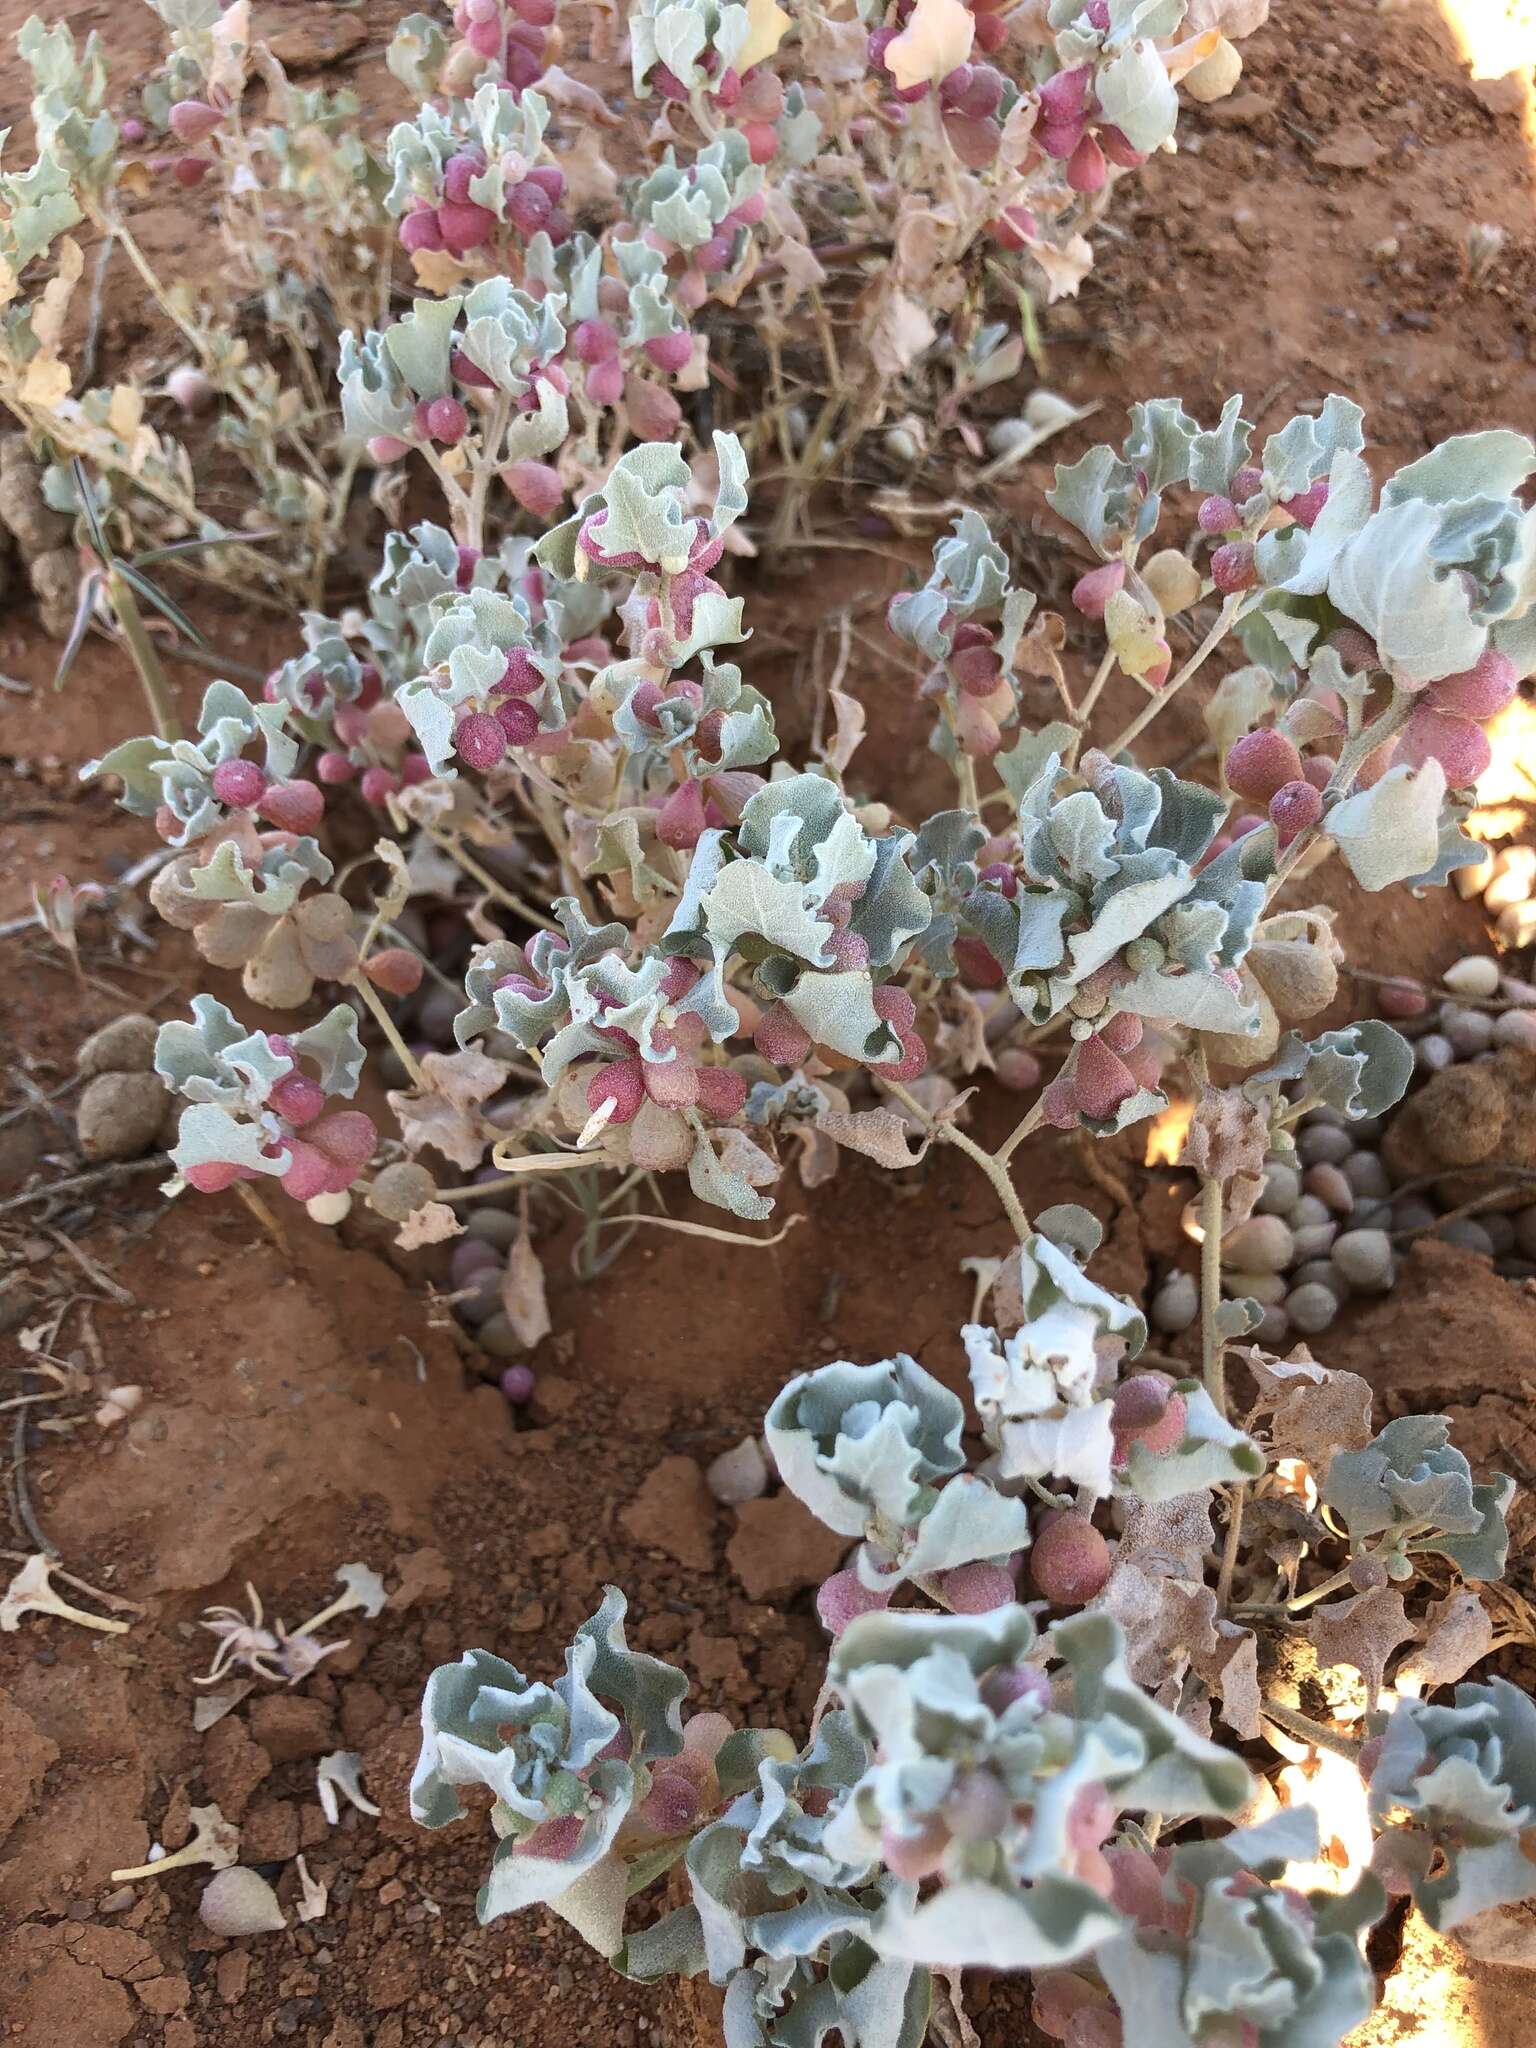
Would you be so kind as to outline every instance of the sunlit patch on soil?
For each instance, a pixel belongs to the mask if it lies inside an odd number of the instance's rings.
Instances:
[[[1523,124],[1528,143],[1536,148],[1536,101],[1533,97],[1531,71],[1536,62],[1536,4],[1531,0],[1438,0],[1440,10],[1475,81],[1515,77],[1523,96]]]

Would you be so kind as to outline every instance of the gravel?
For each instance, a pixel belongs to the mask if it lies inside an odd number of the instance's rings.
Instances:
[[[1330,1290],[1320,1283],[1312,1282],[1293,1289],[1286,1298],[1284,1305],[1285,1313],[1293,1327],[1305,1335],[1319,1334],[1330,1326],[1338,1313],[1339,1304]]]
[[[1331,1263],[1351,1286],[1365,1292],[1381,1292],[1390,1285],[1392,1270],[1392,1248],[1386,1233],[1378,1229],[1350,1230],[1342,1234],[1332,1248]]]

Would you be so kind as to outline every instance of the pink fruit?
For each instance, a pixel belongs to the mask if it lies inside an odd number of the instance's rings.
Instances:
[[[741,131],[748,144],[750,160],[755,164],[760,165],[770,162],[778,150],[778,138],[776,128],[770,123],[762,121],[744,123]]]
[[[956,738],[962,751],[974,760],[986,759],[998,751],[1002,741],[1002,730],[994,714],[983,701],[963,691],[955,702],[952,715]]]
[[[954,1568],[942,1574],[939,1581],[942,1591],[953,1612],[971,1614],[987,1612],[1011,1602],[1017,1597],[1013,1576],[1004,1566],[982,1562],[975,1562]]]
[[[503,46],[503,33],[498,21],[471,21],[466,34],[466,40],[472,50],[481,57],[494,58],[501,54]]]
[[[619,352],[619,336],[611,324],[599,318],[589,318],[578,323],[571,331],[568,344],[579,361],[591,365],[612,360]]]
[[[1039,1084],[1042,1072],[1041,1063],[1035,1054],[1023,1048],[1009,1047],[998,1055],[996,1065],[997,1079],[1002,1086],[1014,1092],[1028,1092]]]
[[[872,1006],[879,1017],[899,1032],[910,1032],[915,1026],[916,1011],[912,997],[905,989],[894,983],[884,983],[873,991]]]
[[[1041,2030],[1058,2040],[1065,2039],[1069,2024],[1079,2012],[1100,2002],[1101,1994],[1084,1978],[1066,1970],[1052,1970],[1036,1976],[1031,2009],[1032,2017]]]
[[[188,99],[174,103],[170,110],[168,124],[172,134],[180,141],[190,144],[197,144],[220,126],[224,117],[218,110],[201,100]]]
[[[370,982],[386,993],[401,997],[414,993],[421,983],[424,971],[423,962],[416,954],[403,947],[390,947],[374,952],[364,963],[364,970]]]
[[[530,696],[543,687],[544,679],[529,653],[523,648],[514,648],[508,653],[503,677],[494,692],[499,696],[505,693],[520,697]]]
[[[215,769],[211,779],[213,794],[222,803],[234,809],[251,808],[258,802],[267,786],[267,776],[257,764],[240,759],[231,759],[220,763]]]
[[[359,790],[365,802],[371,805],[382,806],[390,795],[394,795],[400,786],[400,778],[382,765],[374,764],[365,769],[360,779]]]
[[[678,330],[650,338],[643,344],[645,352],[652,362],[669,374],[676,374],[682,371],[691,359],[692,351],[691,339],[686,331]]]
[[[774,1002],[764,1010],[754,1030],[753,1039],[757,1051],[775,1065],[799,1067],[810,1054],[813,1041],[783,1003]]]
[[[666,389],[635,375],[627,380],[625,390],[631,425],[638,439],[652,442],[674,439],[681,421],[681,407],[677,399]]]
[[[1016,204],[1007,208],[1003,213],[988,224],[986,232],[1001,247],[1011,250],[1023,249],[1038,236],[1038,222],[1034,213],[1027,207]]]
[[[1302,763],[1297,749],[1288,736],[1274,728],[1262,728],[1240,738],[1228,752],[1225,764],[1226,781],[1238,796],[1266,806],[1280,788],[1302,777]]]
[[[853,1620],[864,1614],[883,1610],[889,1605],[890,1593],[865,1587],[854,1570],[849,1569],[835,1572],[821,1584],[816,1597],[817,1612],[823,1624],[834,1637],[839,1636]]]
[[[460,717],[454,729],[454,746],[459,755],[469,766],[482,771],[490,769],[503,759],[507,750],[507,734],[496,716],[485,712],[467,712]]]
[[[1141,1443],[1148,1451],[1161,1456],[1175,1449],[1183,1441],[1186,1419],[1186,1401],[1169,1380],[1157,1373],[1144,1373],[1131,1376],[1117,1387],[1113,1398],[1111,1424],[1116,1440],[1115,1463],[1123,1463],[1125,1451],[1132,1442]]]
[[[858,971],[868,966],[870,958],[869,944],[862,936],[847,929],[840,929],[827,941],[826,951],[834,969],[840,972]]]
[[[950,657],[948,665],[951,676],[960,687],[979,697],[988,697],[995,691],[1002,675],[1001,659],[993,646],[986,644],[957,649]]]
[[[1303,777],[1320,793],[1327,790],[1337,765],[1336,758],[1326,755],[1312,755],[1303,762]]]
[[[197,1191],[212,1194],[224,1191],[239,1179],[255,1177],[251,1172],[225,1162],[211,1161],[192,1165],[185,1169],[183,1178]]]
[[[441,246],[454,256],[462,256],[482,246],[491,239],[498,225],[495,214],[489,209],[474,202],[454,202],[445,200],[438,206],[436,217],[441,236]]]
[[[447,159],[443,167],[443,190],[445,199],[454,205],[473,204],[469,188],[472,180],[481,176],[486,168],[486,158],[477,150],[459,152]]]
[[[688,1109],[696,1106],[699,1096],[699,1070],[678,1057],[668,1061],[646,1061],[642,1070],[645,1092],[661,1107],[671,1109]]]
[[[1493,717],[1511,701],[1518,686],[1518,674],[1514,664],[1507,655],[1489,647],[1471,669],[1432,682],[1420,697],[1420,707],[1428,706],[1439,712],[1481,722]]]
[[[515,1364],[505,1368],[500,1377],[500,1388],[505,1399],[513,1406],[524,1406],[531,1398],[536,1384],[533,1370],[527,1364]]]
[[[260,798],[258,807],[262,815],[280,830],[300,834],[310,834],[319,824],[325,809],[324,794],[317,785],[300,778],[286,783],[269,785]]]
[[[1107,180],[1107,165],[1103,150],[1093,135],[1085,133],[1076,145],[1067,163],[1067,183],[1072,190],[1084,194],[1096,193],[1102,190]]]
[[[1231,499],[1217,494],[1204,498],[1197,512],[1197,524],[1204,533],[1219,533],[1229,531],[1241,525],[1241,516]]]
[[[1383,1018],[1406,1019],[1424,1014],[1430,1005],[1427,992],[1418,984],[1404,980],[1382,984],[1378,990],[1378,1004]]]
[[[1007,21],[1000,15],[993,13],[977,13],[975,21],[975,46],[986,55],[995,55],[1002,50],[1008,40],[1009,30]]]
[[[1103,564],[1080,577],[1071,592],[1073,605],[1085,618],[1102,618],[1107,601],[1123,587],[1127,567],[1123,560],[1114,560]]]
[[[1062,162],[1069,160],[1083,137],[1084,132],[1081,117],[1067,122],[1043,122],[1034,130],[1033,139],[1047,156]]]
[[[1113,1117],[1120,1104],[1136,1093],[1136,1080],[1122,1060],[1096,1034],[1079,1043],[1072,1076],[1073,1098],[1082,1114],[1095,1122]]]
[[[409,252],[426,251],[433,252],[442,250],[444,246],[443,234],[434,208],[423,206],[407,214],[401,221],[398,232],[399,242]]]
[[[616,358],[595,364],[588,368],[585,383],[586,396],[594,406],[605,407],[615,405],[623,394],[625,378],[622,362]]]
[[[1018,1665],[993,1669],[983,1678],[980,1688],[982,1699],[993,1714],[1001,1716],[1013,1705],[1023,1700],[1042,1710],[1050,1707],[1052,1700],[1051,1683],[1044,1672],[1032,1666]]]
[[[139,145],[146,139],[148,131],[145,123],[136,117],[129,116],[120,122],[119,129],[120,140],[126,145],[132,147]]]
[[[172,175],[179,185],[190,188],[200,183],[212,166],[211,160],[190,156],[182,156],[173,164]]]
[[[357,769],[346,753],[334,750],[328,750],[320,755],[316,764],[316,774],[323,785],[338,785],[351,781],[357,775]]]
[[[1081,120],[1085,110],[1087,90],[1092,67],[1082,64],[1056,72],[1039,87],[1039,96],[1042,118],[1046,123],[1059,124]]]
[[[1231,483],[1230,494],[1235,501],[1243,502],[1257,494],[1262,487],[1262,471],[1257,465],[1249,464],[1241,467],[1235,472]]]
[[[523,235],[531,238],[545,226],[554,206],[549,195],[541,186],[525,181],[508,191],[505,207],[507,220]]]
[[[586,1098],[589,1111],[595,1114],[605,1103],[612,1102],[614,1106],[608,1122],[615,1124],[626,1124],[634,1119],[646,1096],[645,1079],[639,1059],[630,1059],[607,1066],[595,1073],[587,1085]]]
[[[1450,716],[1428,707],[1416,708],[1398,742],[1394,763],[1419,766],[1431,758],[1438,760],[1444,770],[1448,786],[1456,788],[1472,785],[1486,770],[1492,758],[1492,748],[1481,726],[1463,717]]]
[[[965,1772],[945,1799],[941,1812],[942,1821],[953,1836],[964,1841],[986,1841],[996,1838],[1012,1818],[1012,1803],[1002,1783],[991,1770],[979,1769]]]
[[[885,1866],[898,1878],[911,1882],[932,1875],[940,1866],[951,1837],[942,1823],[936,1819],[928,1819],[911,1828],[899,1831],[889,1822],[881,1831],[880,1856]]]
[[[287,1075],[275,1084],[269,1097],[270,1106],[294,1127],[312,1123],[323,1111],[326,1099],[325,1091],[318,1082],[295,1071]]]
[[[1284,509],[1289,512],[1295,521],[1304,528],[1310,530],[1327,501],[1330,492],[1327,478],[1321,478],[1310,485],[1306,491],[1296,494],[1286,502]]]
[[[970,934],[962,934],[955,939],[953,947],[954,955],[962,977],[968,986],[981,989],[1001,987],[1007,978],[1004,968],[980,939]]]
[[[1098,139],[1108,160],[1117,167],[1124,169],[1138,169],[1147,162],[1147,153],[1136,149],[1118,127],[1112,124],[1101,124],[1096,131]]]
[[[463,350],[454,347],[450,355],[450,371],[456,380],[470,389],[491,390],[495,388],[493,378],[477,366]]]
[[[745,1077],[729,1067],[705,1067],[697,1070],[697,1106],[715,1121],[727,1121],[740,1113],[746,1101],[748,1085]]]
[[[1128,1054],[1140,1044],[1144,1029],[1142,1017],[1130,1012],[1122,1012],[1109,1019],[1100,1029],[1099,1036],[1103,1044],[1116,1054]]]
[[[1254,546],[1247,540],[1223,543],[1213,551],[1210,563],[1211,575],[1217,590],[1225,594],[1232,594],[1252,587],[1257,581]]]
[[[564,488],[558,472],[548,464],[530,459],[521,459],[501,472],[502,481],[520,506],[542,521],[551,518],[563,502]]]
[[[424,416],[427,434],[435,441],[446,446],[456,445],[463,437],[468,427],[468,414],[462,402],[447,396],[433,399],[427,403]]]
[[[393,436],[379,435],[369,437],[366,445],[369,456],[375,463],[385,463],[397,460],[410,452],[410,444]]]
[[[703,793],[697,783],[690,780],[681,784],[668,795],[657,813],[657,837],[663,844],[678,850],[692,850],[706,828]]]
[[[1029,1555],[1031,1575],[1041,1595],[1055,1606],[1081,1606],[1098,1595],[1109,1577],[1110,1555],[1105,1538],[1086,1517],[1076,1513],[1062,1513],[1039,1534]]]
[[[904,1083],[921,1077],[928,1065],[928,1052],[925,1042],[915,1031],[898,1029],[897,1036],[902,1049],[902,1057],[897,1062],[880,1062],[877,1071],[888,1080]]]
[[[1317,824],[1322,815],[1323,801],[1321,793],[1306,779],[1297,779],[1285,783],[1269,801],[1269,816],[1276,829],[1278,851],[1284,851],[1299,836]]]

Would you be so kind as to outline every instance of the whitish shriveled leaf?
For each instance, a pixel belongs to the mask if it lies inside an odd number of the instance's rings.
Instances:
[[[1254,1348],[1241,1355],[1259,1390],[1254,1412],[1269,1415],[1268,1443],[1273,1458],[1297,1458],[1306,1464],[1320,1488],[1337,1452],[1362,1450],[1372,1439],[1372,1390],[1368,1382],[1353,1372],[1327,1369],[1313,1361],[1302,1346],[1282,1361]]]
[[[1386,1664],[1396,1649],[1416,1634],[1415,1626],[1408,1621],[1401,1591],[1390,1583],[1314,1609],[1307,1631],[1323,1670],[1344,1664],[1358,1669],[1365,1679],[1368,1705],[1373,1707],[1384,1682]]]
[[[1394,1682],[1400,1692],[1426,1692],[1455,1683],[1490,1652],[1494,1639],[1493,1623],[1488,1610],[1473,1588],[1461,1587],[1429,1606],[1423,1642],[1399,1664]]]
[[[525,1221],[509,1252],[500,1290],[502,1308],[520,1341],[530,1348],[540,1342],[552,1329],[546,1296],[544,1268],[534,1248]]]
[[[1336,841],[1347,866],[1364,888],[1373,892],[1421,874],[1435,864],[1439,848],[1441,815],[1446,791],[1445,771],[1437,759],[1430,758],[1417,768],[1404,764],[1390,768],[1375,784],[1348,797],[1326,814],[1326,829]],[[1471,666],[1478,649],[1464,665]]]
[[[918,0],[904,28],[886,47],[884,65],[902,91],[924,84],[934,84],[969,59],[975,36],[975,17],[959,0]]]

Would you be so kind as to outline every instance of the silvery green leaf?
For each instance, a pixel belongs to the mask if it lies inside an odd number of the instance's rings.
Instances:
[[[1207,494],[1227,495],[1235,472],[1246,463],[1253,427],[1241,417],[1242,395],[1232,395],[1224,404],[1217,428],[1199,431],[1191,441],[1188,482],[1194,490]]]
[[[943,1486],[933,1507],[919,1520],[915,1543],[898,1555],[898,1564],[904,1577],[925,1576],[974,1562],[1001,1560],[1028,1546],[1031,1535],[1026,1503],[1003,1494],[982,1478],[962,1473]],[[859,1573],[867,1585],[872,1575],[883,1588],[891,1585],[891,1574],[867,1572],[862,1552]]]
[[[915,880],[908,863],[915,840],[910,832],[893,831],[874,841],[875,857],[862,895],[854,904],[848,928],[868,946],[871,966],[878,968],[890,967],[911,940],[926,930],[932,913],[930,902]]]
[[[192,997],[192,1020],[171,1020],[161,1025],[155,1045],[155,1070],[169,1085],[192,1101],[227,1107],[263,1103],[276,1083],[294,1070],[293,1060],[273,1050],[265,1032],[250,1033],[223,1004],[205,993]]]
[[[1250,1297],[1242,1296],[1218,1303],[1215,1318],[1218,1336],[1228,1342],[1238,1341],[1258,1328],[1263,1319],[1262,1306]]]
[[[896,636],[914,646],[932,662],[946,660],[953,647],[953,633],[945,624],[951,606],[945,590],[929,586],[914,591],[903,593],[892,602],[887,615],[889,627]]]
[[[1461,818],[1466,812],[1458,813],[1456,806],[1449,804],[1441,819],[1436,858],[1430,867],[1421,873],[1408,878],[1408,886],[1415,890],[1433,886],[1443,886],[1453,872],[1460,869],[1482,867],[1492,860],[1486,844],[1472,838],[1462,828]]]
[[[1133,470],[1107,444],[1098,444],[1071,466],[1057,466],[1052,488],[1044,495],[1054,511],[1086,536],[1107,557],[1130,527],[1136,482]]]
[[[1283,578],[1273,575],[1266,560],[1260,567],[1266,579],[1298,594],[1320,595],[1326,590],[1333,564],[1340,550],[1361,532],[1372,511],[1373,483],[1369,469],[1358,452],[1343,447],[1334,454],[1328,474],[1330,495],[1308,533],[1294,526],[1281,535],[1268,535],[1260,544],[1261,552],[1268,541],[1296,535],[1301,543],[1300,557]]]
[[[0,226],[0,257],[17,277],[30,262],[47,251],[59,236],[80,223],[84,216],[74,197],[68,173],[54,154],[45,149],[29,171],[0,175],[0,193],[9,211]]]
[[[1226,1421],[1201,1386],[1180,1386],[1186,1405],[1186,1434],[1178,1446],[1168,1453],[1152,1453],[1140,1442],[1131,1443],[1124,1468],[1125,1483],[1139,1499],[1149,1502],[1163,1501],[1218,1484],[1236,1483],[1262,1476],[1266,1464],[1263,1455],[1249,1436]]]
[[[386,68],[419,100],[429,99],[436,92],[438,77],[449,48],[447,35],[437,19],[422,13],[414,13],[405,17],[398,25],[386,51]]]
[[[740,1130],[728,1128],[699,1132],[687,1169],[690,1186],[698,1197],[745,1220],[762,1220],[771,1214],[774,1203],[756,1192],[757,1187],[778,1178],[778,1165]]]
[[[1422,873],[1433,866],[1438,858],[1441,816],[1446,786],[1445,771],[1433,756],[1419,766],[1394,765],[1371,787],[1359,790],[1325,812],[1324,827],[1336,841],[1346,865],[1364,889],[1374,892]]]
[[[1500,622],[1491,632],[1490,643],[1514,663],[1519,679],[1523,681],[1536,671],[1536,605],[1518,618]]]
[[[1093,1213],[1079,1204],[1069,1202],[1052,1205],[1039,1211],[1035,1219],[1037,1234],[1057,1249],[1065,1250],[1079,1267],[1085,1267],[1104,1242],[1104,1226]],[[1121,1309],[1130,1305],[1121,1298],[1110,1295],[1106,1298]]]
[[[655,1983],[668,1976],[696,1976],[708,1967],[698,1909],[691,1904],[674,1908],[649,1927],[633,1931],[609,1960],[615,1969],[634,1982]]]
[[[1412,1050],[1398,1032],[1380,1020],[1369,1019],[1324,1033],[1309,1042],[1293,1031],[1283,1037],[1273,1062],[1245,1079],[1243,1091],[1256,1100],[1261,1092],[1289,1080],[1300,1080],[1302,1093],[1351,1118],[1381,1115],[1403,1097],[1412,1072]]]
[[[1400,1698],[1387,1720],[1370,1782],[1372,1818],[1393,1828],[1383,1846],[1405,1838],[1421,1844],[1418,1866],[1425,1873],[1439,1857],[1435,1876],[1420,1876],[1413,1886],[1415,1901],[1431,1926],[1443,1932],[1492,1907],[1529,1898],[1536,1889],[1536,1872],[1523,1846],[1536,1819],[1536,1704],[1506,1679],[1495,1678],[1488,1684],[1458,1684],[1452,1704],[1436,1704],[1413,1698]],[[1406,1813],[1407,1828],[1392,1826]]]
[[[1449,1424],[1443,1416],[1410,1415],[1394,1419],[1363,1450],[1337,1453],[1330,1466],[1323,1492],[1324,1501],[1343,1519],[1355,1544],[1406,1524],[1427,1525],[1428,1533],[1418,1539],[1452,1557],[1468,1578],[1497,1578],[1503,1575],[1509,1542],[1504,1512],[1514,1487],[1503,1474],[1487,1485],[1474,1485],[1466,1458],[1449,1440]]]
[[[588,1866],[575,1883],[549,1901],[551,1909],[565,1922],[598,1954],[610,1960],[622,1949],[624,1912],[626,1903],[626,1863],[612,1851]]]
[[[266,1176],[280,1176],[287,1170],[290,1155],[285,1145],[272,1158],[262,1149],[271,1141],[260,1125],[239,1120],[228,1110],[213,1103],[193,1102],[181,1112],[177,1141],[169,1156],[178,1173],[184,1176],[190,1168],[213,1163],[238,1166]]]
[[[451,390],[449,363],[455,323],[464,301],[460,295],[437,300],[415,299],[410,310],[383,332],[382,343],[393,365],[418,399],[442,396]]]
[[[535,388],[536,405],[533,411],[517,413],[509,425],[502,452],[507,463],[543,457],[562,445],[570,431],[567,399],[546,379],[540,379]]]
[[[1056,720],[1035,733],[1023,732],[1013,746],[993,756],[993,765],[1012,797],[1017,801],[1041,778],[1047,764],[1054,756],[1058,764],[1063,752],[1074,736],[1073,727]]]
[[[1088,1610],[1052,1625],[1051,1647],[1066,1663],[1071,1675],[1074,1718],[1082,1725],[1109,1718],[1138,1736],[1140,1753],[1129,1773],[1118,1774],[1108,1782],[1121,1808],[1187,1815],[1232,1814],[1253,1794],[1253,1780],[1241,1759],[1195,1732],[1175,1714],[1156,1704],[1132,1680],[1124,1662],[1124,1639],[1118,1624],[1107,1614]]]
[[[1514,1479],[1500,1473],[1489,1483],[1475,1483],[1472,1489],[1474,1511],[1480,1519],[1478,1528],[1464,1534],[1433,1534],[1425,1540],[1434,1551],[1449,1558],[1467,1581],[1502,1579],[1507,1567],[1509,1540],[1506,1515],[1515,1493]]]
[[[964,1462],[960,1446],[965,1414],[960,1400],[906,1354],[866,1367],[840,1361],[791,1380],[771,1404],[765,1419],[765,1439],[783,1482],[813,1514],[838,1534],[862,1538],[876,1513],[898,1526],[919,1518],[936,1481],[959,1472]]]
[[[1297,667],[1306,665],[1312,644],[1319,631],[1319,620],[1307,614],[1323,608],[1315,601],[1272,590],[1266,591],[1259,606],[1243,614],[1234,630],[1249,661],[1260,666],[1283,684],[1291,679]]]
[[[935,577],[950,590],[952,607],[963,614],[996,609],[1002,603],[1009,586],[1009,565],[1006,553],[993,536],[985,520],[969,508],[956,517],[952,534],[936,543],[933,553]]]
[[[366,1057],[358,1031],[356,1014],[348,1004],[336,1004],[318,1023],[289,1036],[295,1055],[315,1062],[319,1068],[318,1080],[327,1095],[350,1098],[356,1094]]]
[[[1420,499],[1439,506],[1483,496],[1507,496],[1519,490],[1536,468],[1536,447],[1526,436],[1508,430],[1500,429],[1452,436],[1424,456],[1394,472],[1381,489],[1384,505]]]
[[[1094,89],[1103,117],[1121,130],[1134,149],[1147,153],[1158,148],[1173,135],[1178,119],[1178,98],[1158,49],[1149,39],[1131,42],[1094,76]]]
[[[1146,478],[1145,488],[1154,495],[1187,480],[1192,442],[1199,432],[1198,425],[1185,411],[1180,400],[1170,397],[1139,403],[1131,407],[1130,430],[1124,444],[1124,454],[1133,469]]]
[[[1025,1890],[976,1881],[951,1884],[914,1906],[887,1910],[872,1927],[870,1939],[878,1951],[919,1959],[932,1968],[955,1970],[965,1967],[1044,1970],[1060,1967],[1090,1953],[1120,1929],[1120,1917],[1096,1891],[1077,1880],[1047,1873]]]
[[[1414,682],[1425,683],[1471,668],[1484,649],[1487,634],[1471,615],[1470,601],[1456,574],[1437,571],[1433,557],[1441,523],[1436,506],[1416,498],[1383,505],[1337,555],[1328,579],[1328,594],[1336,606],[1374,639],[1384,659]]]
[[[1331,464],[1340,450],[1358,455],[1363,447],[1363,411],[1356,403],[1333,393],[1324,402],[1317,416],[1298,415],[1265,441],[1261,461],[1265,488],[1273,498],[1283,499],[1307,489],[1312,482],[1330,473]]]
[[[845,1057],[874,1064],[903,1057],[895,1034],[873,1009],[873,982],[867,969],[801,974],[780,998],[815,1044],[825,1045]]]
[[[283,916],[293,907],[309,880],[329,880],[331,865],[313,840],[299,839],[293,846],[269,851],[255,870],[248,867],[236,841],[223,840],[207,861],[193,868],[187,878],[186,893],[195,900],[217,903],[245,903],[274,919]]]

